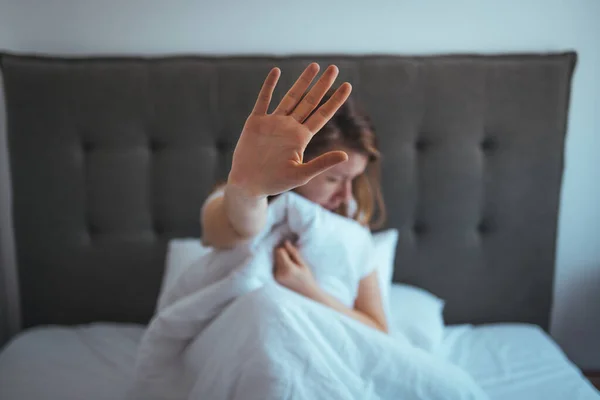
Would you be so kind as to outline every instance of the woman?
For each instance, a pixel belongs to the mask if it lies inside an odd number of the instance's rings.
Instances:
[[[246,122],[234,152],[230,173],[226,185],[207,199],[202,212],[203,240],[205,244],[219,248],[229,248],[258,234],[265,224],[269,197],[291,190],[331,211],[356,219],[363,224],[373,226],[371,221],[377,204],[381,220],[384,216],[384,208],[379,185],[379,153],[375,145],[374,132],[367,118],[356,111],[354,104],[349,99],[351,85],[345,82],[331,95],[327,95],[338,74],[338,67],[330,66],[311,89],[305,93],[319,71],[319,65],[313,62],[303,72],[272,114],[267,114],[272,95],[280,75],[279,68],[273,68],[267,76],[252,112]],[[274,278],[282,285],[376,329],[388,332],[376,271],[372,271],[360,280],[354,307],[349,307],[320,288],[298,250],[290,241],[275,250]]]

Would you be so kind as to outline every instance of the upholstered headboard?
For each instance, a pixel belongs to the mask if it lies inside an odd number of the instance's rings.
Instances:
[[[4,81],[13,206],[12,212],[24,326],[111,321],[146,322],[152,314],[160,284],[168,238],[200,235],[199,207],[215,182],[226,177],[234,144],[267,71],[276,64],[284,71],[275,98],[279,99],[310,60],[339,65],[340,79],[352,82],[354,94],[372,116],[384,157],[383,188],[389,211],[388,226],[401,230],[394,279],[426,288],[446,300],[447,323],[511,321],[530,322],[548,328],[553,286],[557,214],[571,78],[576,60],[574,53],[488,56],[464,55],[423,57],[369,56],[107,58],[49,58],[3,54],[0,59]]]

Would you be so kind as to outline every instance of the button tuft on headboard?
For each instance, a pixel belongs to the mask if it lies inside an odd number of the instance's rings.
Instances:
[[[152,229],[155,235],[159,236],[165,233],[165,228],[164,224],[159,221],[155,220],[154,220],[152,224]]]
[[[93,151],[95,147],[95,146],[92,142],[88,140],[84,140],[82,143],[82,148],[84,152],[85,153],[89,153]]]
[[[484,152],[489,152],[495,150],[498,146],[498,140],[493,137],[489,136],[485,138],[484,138],[481,143],[481,147]]]
[[[160,151],[167,147],[167,145],[166,143],[155,139],[151,139],[149,145],[151,152],[155,152]]]
[[[223,153],[228,152],[232,149],[233,145],[228,141],[224,139],[218,139],[215,144],[215,146],[218,151],[219,152]]]
[[[423,137],[421,137],[417,139],[415,143],[415,147],[418,152],[423,152],[428,149],[431,145],[431,142],[427,139]]]
[[[491,233],[494,228],[493,225],[491,221],[487,219],[482,219],[477,226],[477,231],[482,235],[486,235],[490,233]]]
[[[100,228],[95,224],[88,221],[87,226],[87,231],[90,237],[98,234],[100,233]]]
[[[419,236],[424,234],[427,233],[428,229],[427,225],[423,222],[422,221],[418,221],[414,223],[413,227],[413,231],[415,235]]]

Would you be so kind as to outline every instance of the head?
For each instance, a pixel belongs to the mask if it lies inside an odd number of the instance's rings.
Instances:
[[[304,161],[309,161],[328,151],[335,150],[344,150],[348,155],[348,160],[328,170],[314,178],[306,184],[295,189],[297,193],[316,203],[330,210],[346,216],[352,217],[365,225],[376,228],[383,224],[385,217],[385,208],[381,192],[380,177],[380,153],[377,147],[375,132],[369,118],[360,108],[351,95],[333,117],[313,138],[304,152]],[[348,215],[348,207],[353,198],[357,203],[357,212],[353,215]],[[320,105],[324,104],[334,92],[330,91],[322,100]],[[374,220],[376,212],[378,219]]]

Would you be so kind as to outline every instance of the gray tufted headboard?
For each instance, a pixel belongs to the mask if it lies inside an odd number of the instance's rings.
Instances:
[[[50,323],[71,324],[100,320],[146,322],[152,314],[161,280],[166,246],[171,237],[200,236],[199,207],[215,182],[226,177],[234,144],[266,73],[275,64],[284,71],[275,98],[279,99],[308,62],[336,63],[341,69],[340,79],[352,82],[355,95],[372,116],[384,155],[384,192],[389,210],[388,227],[398,227],[400,234],[394,278],[426,288],[446,300],[447,323],[508,321],[531,322],[548,329],[553,284],[556,226],[571,78],[577,58],[574,53],[557,54],[484,56],[466,55],[422,57],[362,56],[107,58],[53,58],[0,54],[4,82],[12,187],[14,231],[24,327]]]

